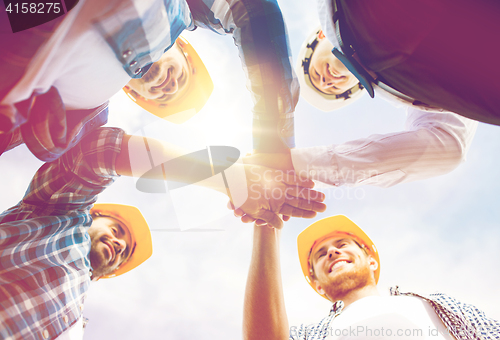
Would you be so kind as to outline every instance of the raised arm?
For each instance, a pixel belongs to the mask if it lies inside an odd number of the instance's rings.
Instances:
[[[125,135],[122,142],[121,151],[116,160],[116,172],[121,175],[154,179],[201,185],[228,195],[235,208],[239,208],[252,217],[263,220],[278,228],[282,227],[282,222],[277,214],[284,214],[288,216],[311,218],[318,212],[324,211],[326,206],[321,203],[324,199],[324,195],[311,189],[314,185],[312,181],[276,170],[254,165],[246,165],[229,160],[225,157],[217,157],[213,155],[204,157],[202,153],[191,153],[169,143],[150,138]],[[233,179],[233,185],[228,185],[228,181],[222,181],[214,175],[222,172],[228,178]],[[217,168],[223,171],[213,171]],[[150,171],[155,168],[159,171]],[[237,154],[232,158],[238,158]]]
[[[375,135],[341,144],[294,149],[289,153],[284,153],[272,155],[256,155],[247,159],[248,162],[281,169],[293,169],[299,174],[326,183],[337,186],[345,185],[350,186],[371,185],[383,187],[388,187],[396,184],[424,179],[445,174],[453,170],[464,160],[473,138],[477,127],[477,122],[449,112],[425,112],[410,108],[407,121],[407,129],[404,131],[381,135]]]
[[[205,27],[222,34],[232,33],[248,81],[247,86],[251,93],[254,103],[254,121],[253,125],[254,149],[260,152],[278,152],[294,147],[293,114],[299,95],[299,85],[292,67],[286,28],[281,11],[276,0],[187,0],[195,22],[196,26]]]
[[[284,301],[281,276],[279,249],[279,245],[281,230],[264,226],[254,226],[253,248],[250,266],[245,293],[243,321],[243,339],[248,340],[287,340],[289,337],[289,326]]]

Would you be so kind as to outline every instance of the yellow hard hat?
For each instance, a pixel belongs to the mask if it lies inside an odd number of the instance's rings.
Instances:
[[[374,244],[364,231],[348,218],[343,215],[337,215],[318,220],[305,229],[299,234],[297,239],[299,258],[300,263],[304,276],[313,289],[317,292],[315,284],[313,282],[313,275],[310,258],[311,252],[315,244],[327,238],[335,236],[339,234],[346,234],[354,239],[363,246],[372,257],[377,261],[378,265],[375,275],[375,279],[378,284],[380,272],[380,261],[378,252]],[[327,297],[321,294],[320,295],[326,298]]]
[[[152,243],[151,232],[145,219],[138,208],[128,205],[105,203],[107,204],[95,204],[90,211],[92,213],[97,213],[114,218],[118,220],[127,227],[130,233],[132,241],[132,253],[127,261],[112,273],[102,277],[105,278],[109,278],[121,275],[133,269],[148,259],[152,254]]]
[[[188,120],[202,109],[213,91],[214,86],[211,78],[203,62],[190,43],[180,36],[176,41],[179,46],[182,50],[190,66],[192,74],[182,94],[167,102],[160,102],[144,98],[128,87],[123,88],[126,94],[136,103],[144,109],[154,115],[174,123],[180,124]]]

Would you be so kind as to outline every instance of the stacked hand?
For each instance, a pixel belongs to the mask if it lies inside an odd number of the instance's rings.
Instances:
[[[314,218],[318,212],[324,212],[327,206],[322,203],[325,197],[323,193],[313,190],[314,184],[312,180],[302,178],[296,175],[293,169],[289,169],[292,163],[287,161],[287,154],[256,154],[245,157],[244,161],[247,180],[248,198],[243,205],[235,208],[231,201],[227,206],[234,210],[235,216],[240,217],[242,222],[246,223],[255,222],[261,224],[267,224],[276,228],[282,228],[283,222],[292,217]],[[270,164],[274,169],[263,165]]]

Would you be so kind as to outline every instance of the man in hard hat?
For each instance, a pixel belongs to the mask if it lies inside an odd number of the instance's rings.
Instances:
[[[377,87],[388,88],[418,106],[426,106],[443,109],[476,120],[500,126],[500,101],[499,97],[500,85],[496,80],[500,77],[500,69],[497,65],[500,46],[497,42],[496,32],[500,31],[500,23],[497,19],[500,14],[500,5],[497,1],[485,0],[476,1],[472,7],[466,0],[429,0],[402,3],[396,0],[370,1],[318,0],[318,13],[321,25],[327,38],[334,45],[330,51],[356,76],[371,97],[378,95]],[[326,71],[320,74],[325,76]]]
[[[345,216],[339,215],[319,220],[301,232],[297,238],[300,265],[307,282],[320,295],[333,303],[332,307],[328,315],[316,325],[289,328],[283,297],[280,272],[279,247],[280,230],[256,225],[254,229],[254,244],[246,290],[244,313],[244,339],[274,340],[299,339],[315,340],[324,339],[383,339],[408,337],[412,339],[428,339],[434,336],[438,339],[496,339],[500,331],[500,322],[486,317],[483,312],[471,305],[460,302],[444,294],[432,294],[429,298],[413,293],[400,293],[397,287],[390,292],[392,296],[384,297],[379,295],[377,288],[380,272],[380,261],[378,251],[371,239],[354,223]]]
[[[424,179],[448,173],[464,161],[477,128],[477,122],[451,112],[414,103],[388,89],[374,85],[378,94],[400,106],[406,107],[407,115],[405,130],[386,134],[377,134],[340,144],[293,149],[287,152],[269,155],[261,154],[250,157],[247,161],[281,169],[293,170],[307,177],[335,186],[352,186],[371,185],[383,187]],[[296,71],[301,87],[301,96],[318,109],[328,112],[334,111],[358,101],[367,91],[359,81],[331,52],[333,46],[320,28],[316,28],[307,38],[300,51]]]
[[[0,85],[0,150],[13,147],[24,140],[32,152],[43,161],[52,161],[70,148],[90,130],[105,123],[107,114],[107,100],[132,79],[144,78],[151,85],[143,95],[131,84],[127,90],[141,106],[162,118],[183,109],[184,120],[202,107],[213,87],[206,75],[199,77],[197,72],[206,73],[190,51],[182,50],[187,60],[193,59],[194,64],[184,73],[152,66],[168,49],[176,49],[173,45],[182,31],[204,27],[220,34],[231,33],[239,50],[254,102],[254,148],[258,150],[281,150],[293,146],[293,111],[298,98],[298,84],[290,63],[287,34],[281,12],[275,0],[237,1],[228,5],[226,1],[171,0],[167,1],[153,0],[144,1],[128,0],[81,0],[67,14],[40,26],[20,32],[0,34],[3,46],[8,46],[9,50],[0,66],[2,73],[7,80]],[[179,99],[183,104],[175,103],[168,107],[169,99]],[[200,96],[193,92],[195,88],[202,88]]]
[[[0,286],[0,317],[2,321],[0,335],[1,339],[82,339],[84,322],[83,305],[90,282],[121,275],[135,268],[152,255],[152,243],[150,231],[145,219],[136,207],[118,204],[95,204],[98,195],[111,184],[116,176],[115,163],[118,153],[117,140],[119,132],[100,133],[96,140],[90,139],[99,129],[83,139],[81,143],[54,162],[44,164],[35,174],[23,199],[18,204],[0,214],[0,256],[2,264]]]
[[[137,208],[114,204],[95,204],[98,195],[110,185],[119,175],[132,176],[133,159],[145,159],[160,155],[171,160],[183,155],[169,145],[150,138],[126,135],[123,130],[116,128],[99,128],[88,134],[73,148],[54,161],[43,165],[34,176],[24,197],[18,204],[0,215],[0,256],[2,265],[0,285],[0,315],[2,322],[0,333],[2,339],[22,339],[32,334],[41,339],[53,339],[67,332],[81,332],[83,301],[90,281],[120,275],[132,269],[147,259],[152,253],[151,237],[147,224]],[[300,208],[315,192],[309,189],[313,182],[281,174],[282,184],[268,188],[273,191],[273,212],[257,199],[249,199],[241,208],[265,220],[267,214],[282,213],[295,217],[295,212],[313,217],[317,209],[324,211],[324,206],[320,203],[314,208]],[[149,178],[194,183],[190,175],[198,166],[208,166],[198,159],[183,158],[182,166],[166,166]],[[273,170],[251,166],[248,179],[254,193],[268,197],[260,188],[267,178],[273,175]],[[229,195],[225,186],[203,181],[206,186]],[[135,168],[142,176],[141,165],[146,171],[151,168],[146,164],[138,164]],[[292,191],[297,183],[306,187],[296,192]],[[276,196],[275,190],[286,191],[287,195]],[[248,191],[246,182],[238,186]]]

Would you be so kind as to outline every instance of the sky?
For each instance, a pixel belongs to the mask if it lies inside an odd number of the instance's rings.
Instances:
[[[500,144],[500,128],[481,123],[464,163],[448,174],[430,179],[383,188],[364,186],[352,188],[319,186],[327,197],[327,210],[312,220],[293,219],[284,225],[281,244],[283,287],[290,326],[315,323],[327,315],[330,305],[310,288],[302,275],[296,251],[296,236],[316,219],[339,214],[346,215],[364,229],[380,250],[381,274],[378,286],[381,295],[388,295],[388,288],[397,284],[402,292],[409,291],[425,294],[444,292],[464,302],[474,304],[495,319],[500,319],[499,291],[500,271],[500,210],[498,204],[500,161],[497,156]],[[192,186],[163,194],[142,193],[136,189],[134,179],[121,177],[101,195],[99,201],[135,205],[142,211],[152,230],[154,255],[138,268],[120,277],[92,283],[85,304],[84,315],[90,320],[83,339],[241,339],[243,299],[251,252],[253,227],[236,219],[226,207],[226,196]],[[251,151],[251,100],[239,57],[231,36],[221,36],[200,29],[183,34],[199,52],[213,78],[215,89],[205,108],[188,122],[177,125],[155,118],[135,105],[121,92],[111,98],[109,126],[122,127],[128,134],[146,133],[195,151],[211,145],[227,145],[236,147],[244,154]],[[331,113],[320,112],[301,99],[296,108],[295,129],[297,147],[338,144],[375,134],[396,132],[404,129],[405,111],[377,98],[364,97],[354,104]],[[32,176],[41,164],[23,145],[0,156],[0,169],[4,175],[0,183],[0,208],[6,209],[20,201]],[[318,24],[314,6],[298,0],[279,1],[287,24],[294,63],[303,40]],[[181,230],[187,221],[199,230]]]

